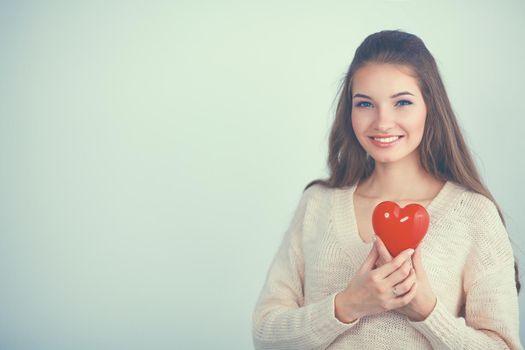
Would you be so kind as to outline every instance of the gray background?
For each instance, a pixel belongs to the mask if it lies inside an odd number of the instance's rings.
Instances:
[[[505,212],[516,255],[525,263],[521,198],[525,197],[521,181],[525,177],[523,160],[525,119],[523,112],[525,3],[521,1],[316,1],[227,1],[92,1],[0,2],[0,349],[251,349],[251,313],[268,268],[308,180],[325,176],[328,135],[333,118],[335,93],[359,43],[369,34],[384,29],[403,29],[421,37],[436,58],[454,108],[484,179]]]

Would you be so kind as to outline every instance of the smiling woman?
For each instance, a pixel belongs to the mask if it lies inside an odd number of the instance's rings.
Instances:
[[[385,162],[397,160],[409,155],[413,158],[418,156],[416,150],[422,139],[427,111],[424,99],[415,76],[407,66],[391,64],[382,64],[370,63],[358,70],[353,78],[352,87],[353,91],[366,92],[353,94],[353,105],[351,116],[353,129],[360,143],[370,156],[374,158],[376,162]]]
[[[368,36],[358,48],[344,80],[329,141],[329,178],[312,181],[305,188],[291,223],[275,256],[253,313],[253,338],[256,349],[295,349],[318,348],[341,349],[430,349],[434,348],[483,349],[521,349],[518,327],[518,295],[520,288],[517,266],[501,212],[489,190],[482,182],[459,128],[434,59],[419,37],[399,30],[385,30]],[[386,199],[402,205],[415,203],[425,206],[430,216],[428,232],[416,249],[408,249],[392,257],[381,241],[375,238],[371,220],[373,209]]]

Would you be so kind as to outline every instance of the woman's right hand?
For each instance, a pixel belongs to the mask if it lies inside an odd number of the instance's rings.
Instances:
[[[415,273],[412,267],[411,257],[415,250],[411,249],[405,250],[389,262],[375,269],[376,261],[379,257],[378,249],[375,241],[372,249],[356,274],[349,283],[346,289],[336,295],[335,302],[335,314],[336,318],[345,323],[350,323],[363,316],[371,315],[398,308],[406,305],[414,298],[417,288]],[[394,295],[393,290],[395,286],[397,295]]]

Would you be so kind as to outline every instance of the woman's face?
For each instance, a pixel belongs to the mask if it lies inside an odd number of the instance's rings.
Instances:
[[[370,63],[357,70],[353,77],[352,90],[352,110],[351,117],[353,129],[361,145],[376,162],[394,162],[408,156],[417,157],[416,150],[422,139],[427,111],[423,98],[416,79],[410,75],[410,69],[405,66],[390,64],[382,64]]]

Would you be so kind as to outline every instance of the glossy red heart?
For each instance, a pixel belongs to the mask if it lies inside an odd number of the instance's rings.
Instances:
[[[429,217],[428,213],[424,207],[415,203],[409,204],[401,209],[396,202],[389,201],[385,201],[378,204],[375,208],[372,217],[373,228],[377,236],[381,238],[393,258],[404,250],[410,248],[415,249],[426,234],[429,224]]]

